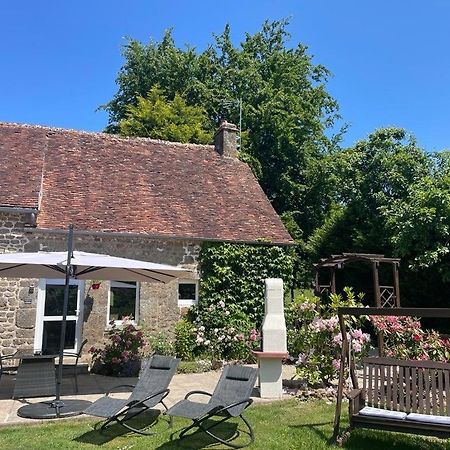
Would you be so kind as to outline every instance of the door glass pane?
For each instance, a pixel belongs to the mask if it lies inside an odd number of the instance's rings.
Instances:
[[[45,354],[58,354],[59,350],[60,341],[61,325],[62,321],[44,321],[43,328],[42,353]],[[76,320],[68,320],[66,328],[65,345],[64,349],[74,349],[75,345],[75,340]]]
[[[115,282],[116,286],[111,286],[110,305],[110,311],[109,320],[121,320],[125,317],[135,317],[136,305],[136,283],[126,282],[128,283],[119,283]]]
[[[46,291],[44,316],[62,316],[63,312],[64,289],[64,285],[46,284]],[[78,285],[70,285],[69,290],[68,315],[76,315],[77,303],[77,299]]]

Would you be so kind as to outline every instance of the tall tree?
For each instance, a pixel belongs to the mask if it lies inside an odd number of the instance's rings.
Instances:
[[[337,152],[327,157],[328,175],[328,182],[332,187],[328,194],[333,197],[333,205],[323,223],[314,230],[308,241],[308,249],[313,258],[346,251],[384,253],[391,254],[393,250],[390,239],[391,233],[387,227],[387,216],[383,213],[393,202],[406,198],[409,187],[430,173],[431,161],[425,152],[417,146],[415,139],[402,129],[394,128],[378,129],[366,139],[357,143],[354,147]]]
[[[117,77],[118,91],[105,108],[109,113],[108,131],[117,132],[131,108],[156,85],[160,86],[169,101],[180,95],[189,105],[202,107],[208,115],[203,128],[213,130],[221,117],[239,124],[239,99],[242,99],[242,127],[241,158],[249,162],[273,205],[299,240],[304,239],[322,220],[329,205],[321,197],[320,189],[311,188],[312,180],[320,171],[320,160],[336,145],[336,138],[327,137],[338,118],[338,104],[325,90],[329,72],[324,66],[314,64],[304,45],[289,46],[288,21],[264,22],[261,30],[253,35],[247,34],[238,47],[233,44],[229,25],[202,53],[190,47],[184,49],[176,48],[170,29],[161,41],[144,44],[132,39],[124,47],[125,62]]]

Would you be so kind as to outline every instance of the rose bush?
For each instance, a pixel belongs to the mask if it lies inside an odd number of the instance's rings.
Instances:
[[[140,365],[140,359],[145,344],[142,331],[138,330],[128,318],[124,318],[122,324],[118,325],[113,321],[110,322],[110,328],[108,331],[108,342],[103,348],[92,347],[88,350],[92,355],[92,371],[105,375],[118,376],[135,376],[139,373]]]

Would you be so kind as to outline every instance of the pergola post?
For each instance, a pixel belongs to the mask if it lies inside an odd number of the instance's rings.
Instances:
[[[400,307],[400,297],[399,276],[399,265],[397,262],[393,263],[393,281],[394,285],[395,305],[396,307]]]
[[[379,265],[378,261],[373,261],[372,264],[373,280],[374,296],[375,306],[377,307],[381,307],[381,298],[380,291],[379,276],[378,271]]]
[[[330,284],[331,293],[336,294],[336,266],[332,266],[330,269],[331,273],[330,275],[331,279]]]
[[[315,268],[315,295],[318,297],[320,297],[320,293],[319,276],[319,270],[317,266]]]

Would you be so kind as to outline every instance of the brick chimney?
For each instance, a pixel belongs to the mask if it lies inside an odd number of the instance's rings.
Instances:
[[[214,136],[214,140],[215,150],[221,155],[225,157],[233,158],[237,158],[237,134],[238,130],[236,126],[224,120],[220,125]]]

